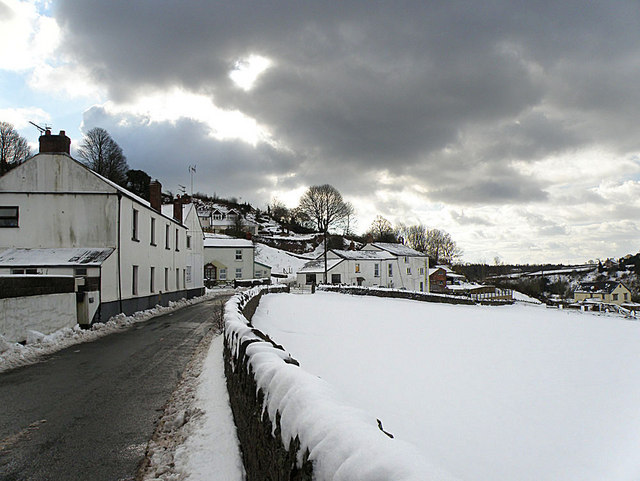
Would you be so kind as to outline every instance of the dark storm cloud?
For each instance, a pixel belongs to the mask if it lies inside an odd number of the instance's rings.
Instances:
[[[267,127],[292,153],[284,155],[273,150],[211,140],[200,126],[188,122],[154,125],[130,134],[131,148],[148,150],[172,137],[185,136],[191,140],[184,148],[167,147],[175,159],[220,157],[217,174],[230,188],[266,188],[265,175],[295,172],[282,186],[331,182],[350,195],[375,191],[375,173],[386,169],[396,177],[428,187],[428,199],[461,204],[545,201],[545,188],[510,168],[514,160],[530,161],[600,142],[623,151],[640,148],[640,137],[634,133],[640,94],[637,78],[640,55],[637,28],[640,12],[635,3],[535,2],[243,2],[117,2],[62,0],[55,13],[65,32],[65,50],[88,66],[116,101],[131,98],[143,90],[177,85],[212,96],[216,105],[245,112]],[[274,62],[250,93],[239,90],[227,76],[238,58],[252,53],[264,55]],[[446,150],[456,150],[455,163]]]

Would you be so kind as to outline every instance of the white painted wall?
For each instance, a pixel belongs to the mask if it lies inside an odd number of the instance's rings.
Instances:
[[[215,261],[219,264],[227,267],[227,280],[231,281],[236,278],[236,269],[242,269],[242,276],[238,279],[252,279],[255,277],[254,268],[254,247],[230,246],[232,247],[204,247],[204,264],[210,263]],[[242,251],[242,260],[236,260],[236,250]]]
[[[26,340],[28,330],[33,330],[48,334],[65,327],[73,327],[76,323],[76,298],[75,293],[57,294],[23,297],[0,299],[0,335],[11,342],[20,342]]]

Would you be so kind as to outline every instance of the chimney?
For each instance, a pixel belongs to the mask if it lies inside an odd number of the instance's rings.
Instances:
[[[162,188],[161,183],[157,179],[149,183],[149,197],[151,206],[155,211],[161,212],[162,197],[161,192]]]
[[[39,137],[39,153],[63,153],[70,154],[70,146],[71,140],[66,135],[64,130],[61,130],[59,135],[52,135],[50,129],[46,129],[45,134]]]
[[[183,221],[182,216],[182,200],[180,196],[181,195],[177,195],[174,201],[173,208],[173,217],[178,223],[182,224]]]

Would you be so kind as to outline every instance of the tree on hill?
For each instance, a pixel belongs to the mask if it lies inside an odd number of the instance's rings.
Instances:
[[[149,185],[151,181],[151,178],[145,171],[141,170],[132,169],[127,171],[126,176],[127,180],[126,184],[126,188],[131,192],[145,199],[145,200],[149,200]]]
[[[383,217],[379,215],[377,215],[371,224],[366,234],[371,236],[374,241],[381,242],[397,242],[397,235],[390,221]]]
[[[5,122],[0,122],[0,176],[9,170],[25,161],[31,154],[31,150],[26,139],[19,135],[12,124]]]
[[[121,186],[126,187],[128,166],[122,149],[114,140],[106,130],[98,127],[95,127],[87,132],[82,141],[78,150],[78,154],[82,163],[97,173]]]
[[[325,266],[323,283],[327,283],[327,237],[330,229],[334,228],[342,224],[349,215],[353,215],[353,208],[348,203],[344,201],[339,191],[334,187],[328,184],[310,187],[301,198],[298,207],[303,214],[309,217],[310,221],[318,231],[324,233],[324,262]]]

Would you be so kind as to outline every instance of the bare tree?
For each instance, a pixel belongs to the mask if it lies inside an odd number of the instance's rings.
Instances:
[[[418,251],[426,253],[436,264],[442,261],[447,263],[451,263],[462,255],[462,251],[453,240],[449,234],[438,229],[428,229],[422,224],[407,226],[401,225],[399,229],[409,246]]]
[[[374,241],[385,242],[397,242],[397,236],[395,231],[390,221],[383,217],[378,214],[372,222],[367,233],[371,235]]]
[[[344,201],[339,191],[334,187],[328,184],[310,187],[301,198],[298,208],[301,212],[309,217],[310,221],[318,231],[324,233],[324,283],[327,283],[327,238],[329,230],[343,223],[348,216],[353,214],[353,209],[348,203]]]
[[[355,218],[355,208],[350,202],[346,202],[346,211],[344,220],[342,221],[343,227],[343,235],[348,236],[353,234],[353,230],[357,222]]]
[[[400,230],[407,244],[414,249],[421,252],[428,252],[428,229],[422,224],[417,225],[405,226],[401,226]]]
[[[113,139],[105,129],[95,127],[87,132],[78,150],[78,154],[83,164],[93,170],[97,173],[122,186],[126,186],[128,166],[125,157],[121,148]]]
[[[0,122],[0,175],[2,175],[12,168],[24,162],[27,158],[31,156],[31,150],[26,139],[19,135],[12,124],[5,122]]]

